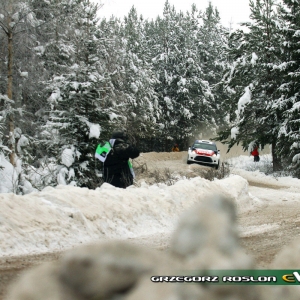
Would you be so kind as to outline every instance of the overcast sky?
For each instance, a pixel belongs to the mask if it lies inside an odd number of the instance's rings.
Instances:
[[[122,18],[127,14],[133,5],[137,10],[138,14],[142,14],[144,18],[155,19],[158,15],[162,15],[165,0],[92,0],[95,2],[102,3],[103,5],[99,12],[99,16],[108,18],[112,15]],[[228,27],[231,20],[233,23],[233,27],[236,28],[239,22],[248,21],[250,12],[249,5],[249,0],[211,0],[213,5],[218,8],[221,17],[221,21],[224,26]],[[192,4],[195,3],[198,9],[203,10],[208,6],[208,0],[169,0],[170,4],[175,6],[176,11],[184,11],[190,10]]]

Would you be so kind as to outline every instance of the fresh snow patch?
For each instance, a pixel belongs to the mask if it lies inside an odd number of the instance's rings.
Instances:
[[[29,141],[28,138],[23,135],[21,135],[20,139],[18,141],[17,145],[17,149],[18,153],[22,153],[22,147],[28,146],[29,145]]]
[[[231,130],[231,137],[232,139],[236,139],[236,135],[239,133],[239,129],[237,127],[233,127]]]
[[[90,128],[89,138],[96,138],[98,139],[100,137],[101,129],[100,125],[98,124],[89,123],[89,130]]]
[[[44,46],[38,46],[34,48],[35,51],[40,53],[42,56],[44,54],[45,50]]]
[[[79,86],[79,83],[77,82],[72,82],[72,87],[75,89],[73,90],[77,90]]]
[[[257,59],[258,59],[258,55],[257,57],[256,53],[253,52],[252,54],[251,63],[253,66],[255,64]]]
[[[60,97],[60,91],[56,91],[52,92],[51,96],[47,99],[49,102],[49,103],[53,104],[51,103],[56,103],[57,101]]]
[[[71,148],[68,148],[64,149],[61,156],[61,160],[62,164],[68,167],[69,167],[74,163],[76,155],[78,158],[80,155],[80,153],[76,150],[74,146],[71,146]]]
[[[109,115],[110,121],[114,121],[113,120],[118,118],[118,115],[114,113],[110,113]]]
[[[186,79],[182,77],[180,77],[180,79],[177,83],[178,86],[185,86],[186,84]]]
[[[300,161],[300,154],[296,154],[293,158],[292,160],[294,164],[295,163],[296,163]]]
[[[135,83],[131,83],[131,85],[130,86],[133,92],[136,93],[138,92],[138,87]]]
[[[28,72],[20,72],[20,76],[23,77],[28,78]]]
[[[238,115],[243,111],[246,104],[251,102],[251,94],[250,87],[248,86],[245,88],[245,92],[241,98],[239,99],[238,104]]]

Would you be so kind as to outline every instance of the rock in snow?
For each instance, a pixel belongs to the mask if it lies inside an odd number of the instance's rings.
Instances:
[[[17,281],[10,286],[6,300],[82,300],[87,299],[108,300],[161,300],[165,299],[186,300],[214,299],[253,300],[281,299],[290,300],[299,298],[298,287],[275,286],[269,287],[237,285],[214,285],[196,284],[154,283],[149,279],[153,276],[180,276],[182,272],[201,270],[236,269],[253,269],[255,265],[251,257],[247,256],[239,243],[235,220],[235,206],[231,199],[218,195],[214,195],[183,214],[173,235],[169,251],[159,251],[121,241],[112,241],[80,247],[65,253],[57,262],[44,264],[24,273]],[[300,241],[296,241],[291,247],[284,250],[275,260],[272,267],[277,268],[294,268],[298,266]]]

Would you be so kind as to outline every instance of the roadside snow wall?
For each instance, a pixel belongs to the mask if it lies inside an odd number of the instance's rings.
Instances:
[[[191,179],[181,180],[172,186],[167,186],[163,184],[149,186],[145,184],[140,187],[130,187],[125,190],[106,184],[95,190],[70,186],[59,186],[55,188],[48,187],[41,192],[35,192],[22,196],[11,194],[0,194],[0,237],[1,243],[0,256],[6,256],[28,254],[35,254],[67,249],[77,245],[108,239],[125,239],[162,233],[169,233],[173,231],[181,213],[193,205],[202,201],[213,193],[219,193],[231,198],[239,212],[251,209],[255,202],[248,194],[248,184],[246,180],[236,175],[222,180],[209,181],[199,177]]]

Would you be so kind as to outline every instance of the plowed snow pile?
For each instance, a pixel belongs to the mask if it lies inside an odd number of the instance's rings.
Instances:
[[[46,252],[65,249],[83,243],[93,242],[98,240],[115,238],[124,239],[133,238],[161,233],[168,233],[172,232],[180,214],[194,204],[200,202],[213,192],[218,192],[228,196],[234,200],[239,211],[249,210],[256,203],[248,194],[246,180],[239,176],[232,176],[223,180],[209,181],[199,177],[191,179],[180,180],[172,186],[161,184],[149,186],[143,183],[141,187],[132,186],[125,190],[114,187],[108,184],[103,184],[100,188],[93,190],[69,186],[59,186],[55,188],[48,187],[41,192],[36,192],[23,196],[11,194],[0,194],[1,207],[0,222],[1,256]]]

